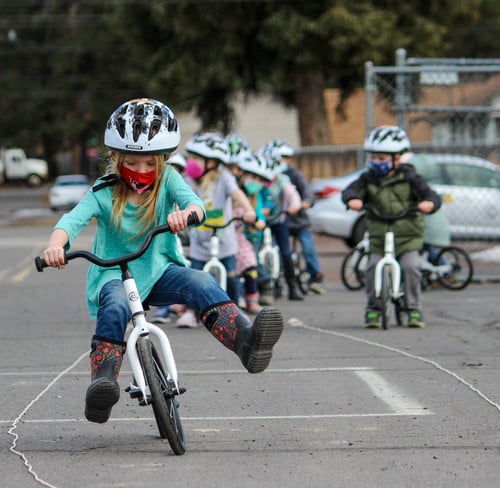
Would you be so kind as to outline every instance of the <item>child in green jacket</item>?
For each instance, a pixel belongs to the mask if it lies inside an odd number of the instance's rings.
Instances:
[[[351,210],[361,211],[367,203],[384,215],[397,215],[407,208],[417,206],[422,214],[434,213],[441,205],[440,197],[429,186],[410,164],[400,164],[401,155],[410,149],[410,142],[404,130],[396,126],[382,126],[374,129],[365,141],[364,148],[369,154],[369,169],[342,191],[342,199]],[[423,244],[424,228],[422,215],[413,213],[394,223],[394,227],[396,255],[403,271],[405,291],[409,316],[408,327],[425,327],[421,307],[420,272],[418,266],[418,253]],[[387,224],[378,220],[371,213],[367,211],[366,222],[370,238],[370,256],[366,279],[367,301],[365,320],[365,328],[381,328],[380,306],[374,292],[374,273],[376,264],[382,257]]]

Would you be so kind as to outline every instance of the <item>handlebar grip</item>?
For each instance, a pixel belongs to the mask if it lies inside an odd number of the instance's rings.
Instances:
[[[198,215],[196,211],[192,211],[188,217],[187,222],[188,225],[197,226],[201,223],[200,222]]]
[[[38,272],[43,272],[43,269],[47,267],[47,265],[43,258],[39,256],[38,256],[34,258],[35,266]]]

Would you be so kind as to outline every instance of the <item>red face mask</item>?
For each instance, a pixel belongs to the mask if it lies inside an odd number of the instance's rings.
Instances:
[[[156,170],[151,171],[142,173],[134,171],[122,165],[120,172],[124,180],[128,186],[139,194],[141,194],[145,191],[152,186],[156,178]]]

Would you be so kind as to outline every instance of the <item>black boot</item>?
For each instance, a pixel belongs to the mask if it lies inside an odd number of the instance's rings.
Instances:
[[[104,423],[109,419],[112,406],[118,402],[120,395],[120,389],[116,380],[119,373],[126,347],[126,342],[112,340],[97,336],[93,336],[91,344],[91,383],[87,390],[86,397],[85,416],[90,422]]]
[[[289,294],[288,296],[289,300],[295,301],[304,300],[304,297],[299,288],[297,283],[297,279],[295,275],[294,265],[292,259],[284,260],[284,269],[285,279],[289,290]]]
[[[249,320],[233,302],[224,302],[210,307],[202,313],[202,321],[210,332],[223,344],[238,355],[244,367],[251,373],[258,373],[264,371],[269,365],[272,355],[272,349],[278,340],[283,330],[284,325],[283,318],[279,310],[274,308],[264,308],[256,317],[252,325]]]

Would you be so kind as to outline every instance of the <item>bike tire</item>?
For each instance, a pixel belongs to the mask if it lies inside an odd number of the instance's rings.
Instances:
[[[185,453],[186,447],[185,435],[183,430],[178,408],[178,402],[175,397],[174,392],[158,354],[154,345],[148,337],[139,337],[137,344],[137,351],[151,395],[150,400],[161,439],[167,439],[173,452],[177,455],[181,455]]]
[[[382,284],[381,289],[380,304],[382,324],[382,329],[387,330],[389,326],[390,307],[391,297],[391,275],[389,269],[385,266],[382,271]]]
[[[441,262],[448,263],[452,266],[452,270],[450,273],[438,274],[438,280],[441,285],[450,290],[462,290],[471,282],[473,275],[473,264],[467,252],[459,247],[453,246],[448,246],[441,249],[436,259],[436,264],[443,263]]]
[[[344,258],[341,265],[341,281],[348,290],[355,291],[359,290],[365,286],[365,273],[358,268],[362,258],[365,254],[356,249],[352,249]]]
[[[306,266],[305,260],[301,252],[296,254],[296,264],[298,273],[296,273],[298,285],[300,290],[302,294],[307,295],[310,290],[310,284],[311,276],[309,272],[307,271]]]
[[[394,301],[394,310],[395,314],[396,322],[398,326],[406,326],[408,322],[408,310],[406,296],[404,290],[404,282],[405,281],[401,280],[400,288],[401,296]]]

